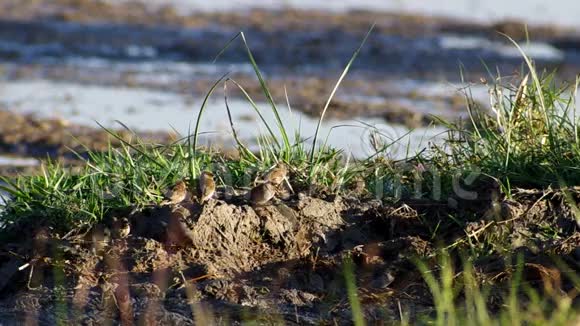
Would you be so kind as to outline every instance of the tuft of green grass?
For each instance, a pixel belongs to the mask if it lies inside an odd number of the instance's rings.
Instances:
[[[249,155],[245,152],[240,152],[240,159],[230,159],[216,151],[198,147],[193,151],[188,139],[168,145],[145,144],[136,138],[131,142],[124,140],[116,132],[102,127],[114,137],[122,141],[119,147],[109,146],[105,152],[97,152],[87,151],[88,158],[85,165],[72,170],[50,160],[45,161],[41,166],[39,175],[23,176],[14,179],[0,177],[4,185],[0,185],[0,189],[9,194],[11,198],[6,204],[2,212],[3,226],[5,230],[15,223],[23,222],[38,226],[49,226],[62,235],[74,229],[85,228],[102,220],[114,211],[136,209],[161,202],[165,191],[178,180],[189,180],[190,188],[194,189],[195,182],[190,167],[195,166],[195,171],[212,170],[219,185],[246,189],[252,186],[254,181],[280,159],[280,152],[272,148],[269,143],[262,143],[259,155]],[[309,187],[307,170],[308,156],[302,147],[294,147],[286,161],[290,166],[294,184],[305,189]],[[330,149],[321,153],[320,185],[334,185],[334,177],[345,172],[345,167],[341,166],[337,151]]]
[[[455,123],[447,123],[449,135],[445,145],[437,147],[432,159],[448,168],[458,167],[479,169],[482,173],[500,180],[505,189],[512,187],[539,187],[558,186],[563,179],[569,184],[580,185],[580,141],[578,127],[580,123],[575,102],[576,92],[580,84],[578,78],[572,85],[555,82],[555,73],[537,72],[533,61],[521,51],[528,72],[511,82],[506,78],[498,77],[490,87],[490,102],[491,112],[477,106],[466,90],[466,96],[470,120],[467,124]]]

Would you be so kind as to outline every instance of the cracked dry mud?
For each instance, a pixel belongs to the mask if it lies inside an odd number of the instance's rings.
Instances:
[[[437,271],[436,243],[454,244],[458,249],[469,240],[474,244],[488,236],[497,241],[496,253],[473,262],[479,281],[497,285],[493,288],[498,294],[514,269],[508,258],[500,254],[503,247],[522,253],[525,260],[523,279],[539,289],[549,286],[566,291],[572,287],[565,273],[576,273],[580,255],[580,238],[573,214],[560,191],[520,191],[511,198],[494,202],[484,198],[479,210],[469,212],[460,205],[453,208],[443,204],[411,201],[388,204],[377,200],[340,197],[317,198],[300,193],[284,201],[276,200],[263,207],[253,208],[240,199],[213,199],[203,206],[188,202],[175,206],[152,207],[127,215],[133,232],[126,238],[112,240],[99,249],[85,235],[57,237],[44,228],[30,234],[22,243],[4,244],[1,257],[0,318],[6,326],[34,320],[42,324],[55,324],[59,319],[78,324],[127,323],[150,324],[204,324],[212,320],[221,325],[253,320],[266,323],[315,324],[350,323],[351,313],[344,283],[344,259],[349,256],[353,261],[359,298],[366,318],[371,321],[396,321],[400,315],[399,309],[412,320],[434,311],[431,295],[412,259],[420,258]],[[464,225],[447,227],[444,217],[449,212],[467,217]],[[548,240],[537,230],[551,226],[560,235]],[[548,258],[554,254],[571,267],[569,271],[558,267]],[[488,305],[497,307],[501,302],[492,290]],[[433,238],[433,229],[439,225],[442,231]],[[18,271],[29,260],[33,267]],[[573,197],[579,193],[572,188]]]

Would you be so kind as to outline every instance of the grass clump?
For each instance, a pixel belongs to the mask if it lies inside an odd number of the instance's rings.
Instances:
[[[291,143],[288,133],[279,115],[278,108],[258,67],[243,33],[240,34],[249,58],[264,93],[276,118],[276,126],[283,140],[279,140],[272,126],[268,125],[259,108],[241,85],[224,75],[208,91],[197,114],[193,132],[176,143],[164,146],[145,144],[138,139],[133,143],[124,139],[116,133],[100,126],[121,142],[120,148],[109,147],[105,152],[100,153],[88,151],[87,164],[74,174],[64,167],[49,161],[42,165],[42,175],[18,178],[14,181],[7,178],[1,178],[6,185],[0,188],[12,196],[2,213],[5,223],[1,226],[5,229],[17,222],[33,222],[38,225],[53,227],[55,232],[66,232],[76,228],[92,225],[117,209],[137,208],[162,202],[164,191],[177,180],[187,180],[190,190],[195,193],[195,180],[202,170],[212,170],[221,187],[251,187],[259,174],[281,161],[290,166],[294,184],[309,189],[319,186],[338,191],[349,174],[348,166],[343,166],[342,151],[325,146],[316,147],[317,129],[314,137],[312,149],[308,149],[298,132],[295,136],[295,142]],[[240,159],[229,160],[215,152],[202,150],[198,143],[201,122],[208,100],[220,82],[224,82],[224,91],[228,82],[232,82],[241,90],[249,104],[257,112],[269,133],[268,137],[259,137],[257,153],[251,151],[237,138],[234,123],[231,119],[226,94],[225,103]],[[348,63],[329,99],[326,108],[359,51],[360,46]],[[319,123],[324,119],[322,113]]]
[[[14,180],[2,177],[5,186],[0,186],[11,197],[2,214],[5,229],[16,222],[30,222],[38,226],[49,226],[61,234],[80,227],[87,227],[99,221],[116,210],[138,209],[149,205],[162,203],[164,197],[163,193],[178,180],[186,180],[192,193],[195,193],[196,186],[195,179],[200,172],[194,172],[193,178],[190,177],[191,165],[195,166],[197,171],[209,170],[213,171],[220,190],[229,187],[248,189],[260,175],[273,166],[277,160],[281,160],[277,151],[273,150],[264,151],[264,156],[243,156],[239,159],[228,158],[217,151],[197,149],[195,158],[189,157],[190,148],[185,142],[168,145],[151,145],[138,142],[134,144],[124,143],[118,148],[111,147],[104,153],[90,152],[86,164],[73,172],[60,164],[49,161],[44,162],[38,175],[18,177]],[[343,173],[344,167],[340,166],[339,152],[330,150],[322,152],[318,180],[324,180],[321,185],[332,184],[333,177]],[[292,166],[293,183],[308,190],[307,157],[304,152],[296,152],[290,158],[288,165]]]
[[[449,138],[444,147],[439,147],[433,160],[443,162],[452,167],[474,168],[502,182],[506,190],[511,186],[544,188],[550,186],[559,186],[564,182],[568,185],[580,185],[580,134],[578,129],[580,122],[576,109],[575,99],[579,81],[569,85],[558,85],[554,80],[555,75],[546,73],[538,77],[532,62],[528,61],[530,71],[520,79],[514,78],[515,83],[507,83],[505,78],[498,78],[496,83],[490,86],[491,114],[486,110],[476,107],[473,101],[469,101],[470,122],[466,126],[458,124],[450,124]]]

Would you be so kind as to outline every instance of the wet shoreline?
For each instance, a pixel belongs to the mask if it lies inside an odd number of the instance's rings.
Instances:
[[[0,20],[0,59],[4,62],[39,64],[48,64],[68,58],[99,58],[116,62],[157,61],[195,63],[210,63],[220,54],[218,63],[248,63],[247,55],[241,40],[228,43],[240,30],[244,32],[256,60],[266,72],[277,74],[292,72],[298,74],[339,72],[359,44],[372,22],[366,23],[366,29],[360,30],[351,27],[320,23],[314,31],[297,29],[292,24],[277,26],[272,30],[250,26],[213,25],[191,28],[162,25],[148,26],[109,23],[87,24],[53,21],[28,22],[5,20]],[[505,71],[517,69],[521,63],[521,58],[505,38],[494,35],[483,36],[478,34],[434,29],[429,32],[416,35],[401,34],[390,31],[386,32],[376,26],[367,45],[362,50],[355,65],[356,69],[372,77],[387,73],[394,77],[439,78],[444,77],[449,80],[458,80],[460,65],[468,74],[479,74],[487,72],[482,62],[490,66],[498,66]],[[535,36],[532,43],[521,45],[533,56],[540,67],[553,68],[560,66],[579,67],[580,61],[576,53],[580,45],[571,39],[545,38]],[[572,76],[574,72],[560,71],[565,75]]]
[[[49,159],[60,162],[68,166],[72,166],[82,164],[81,158],[86,156],[87,149],[98,152],[106,151],[110,142],[111,146],[119,146],[121,141],[113,137],[103,130],[72,124],[62,119],[54,119],[38,118],[31,115],[20,114],[0,109],[0,153],[2,160],[0,167],[0,175],[11,176],[21,173],[29,174],[37,171],[41,160]],[[171,139],[170,134],[158,133],[145,133],[137,134],[143,139],[151,143],[169,143]],[[127,142],[134,138],[130,132],[123,130],[117,130],[118,135]],[[35,160],[37,164],[32,164]],[[77,156],[75,152],[81,156]]]
[[[98,87],[140,92],[162,92],[180,97],[189,111],[182,114],[191,120],[199,102],[218,78],[224,74],[242,85],[255,102],[263,102],[265,98],[240,39],[234,40],[215,63],[211,62],[235,34],[242,30],[277,103],[285,108],[287,94],[292,108],[314,119],[318,117],[342,69],[373,21],[378,24],[332,102],[326,117],[335,120],[364,119],[381,119],[390,125],[411,128],[422,128],[438,122],[437,116],[452,121],[466,118],[466,102],[461,90],[469,85],[480,108],[486,110],[487,93],[480,81],[481,77],[489,78],[486,65],[517,79],[523,63],[519,53],[498,31],[520,40],[525,37],[525,27],[518,21],[506,21],[488,25],[452,19],[364,11],[328,12],[289,9],[183,14],[170,7],[155,9],[127,4],[115,4],[57,0],[47,7],[20,3],[17,10],[0,10],[0,86],[11,91],[27,83],[72,84],[87,88]],[[68,103],[54,102],[55,110],[48,110],[45,98],[37,98],[38,108],[33,102],[6,101],[3,95],[1,106],[15,116],[24,113],[43,113],[32,122],[25,119],[17,134],[2,128],[3,147],[0,153],[39,157],[46,151],[60,155],[67,141],[59,130],[68,130],[63,126],[46,131],[39,126],[53,123],[57,111]],[[559,27],[533,26],[528,29],[533,42],[521,45],[534,57],[539,69],[558,69],[560,80],[570,80],[580,69],[578,31]],[[213,98],[245,99],[237,87],[229,81],[226,94],[221,84]],[[123,114],[95,107],[111,120]],[[98,141],[88,140],[89,147],[98,149],[100,136],[95,136]],[[58,116],[65,121],[75,114],[74,110]],[[70,102],[76,103],[77,91],[70,94]],[[133,104],[122,110],[139,110]],[[168,103],[158,103],[160,109]],[[146,134],[154,130],[141,130]],[[48,122],[40,122],[48,116]]]

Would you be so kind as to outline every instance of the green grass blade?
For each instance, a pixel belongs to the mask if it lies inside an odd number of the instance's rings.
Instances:
[[[193,142],[191,147],[190,148],[191,153],[190,160],[190,177],[193,178],[195,174],[194,173],[195,166],[197,157],[197,143],[201,119],[209,98],[218,85],[224,80],[229,73],[226,73],[217,80],[206,94],[203,101],[197,116],[193,137]],[[191,135],[188,131],[188,144],[191,144],[190,141]]]
[[[252,66],[259,81],[261,87],[272,109],[276,119],[280,131],[284,142],[287,155],[289,155],[290,147],[291,147],[288,136],[283,123],[281,119],[277,108],[273,98],[265,81],[260,71],[251,51],[243,32],[241,32],[240,35],[242,39]]]
[[[278,148],[280,148],[280,144],[276,136],[267,122],[261,112],[257,105],[243,87],[233,79],[229,79],[229,81],[233,82],[238,88],[252,107],[264,124],[270,135],[276,144]]]
[[[106,131],[106,132],[120,141],[127,146],[131,148],[145,157],[155,164],[162,168],[166,167],[150,156],[144,151],[138,148],[132,144],[126,141],[111,130],[105,127],[101,124],[99,122],[95,121],[99,126],[101,128]]]
[[[224,83],[224,100],[228,117],[228,118],[234,139],[236,142],[242,153],[250,157],[254,160],[257,161],[257,157],[241,142],[239,138],[235,129],[234,124],[232,117],[230,108],[228,103],[227,90],[227,83],[228,79]]]
[[[355,275],[354,270],[354,264],[350,258],[345,258],[343,265],[343,270],[345,281],[347,293],[352,312],[352,316],[353,322],[355,326],[362,326],[366,325],[359,298],[357,292]]]
[[[373,24],[368,31],[359,46],[353,54],[343,71],[326,102],[318,121],[313,140],[310,157],[311,168],[315,167],[314,166],[314,158],[316,150],[316,143],[322,122],[325,114],[338,88],[350,69],[351,66],[360,52],[374,28],[375,24]]]

